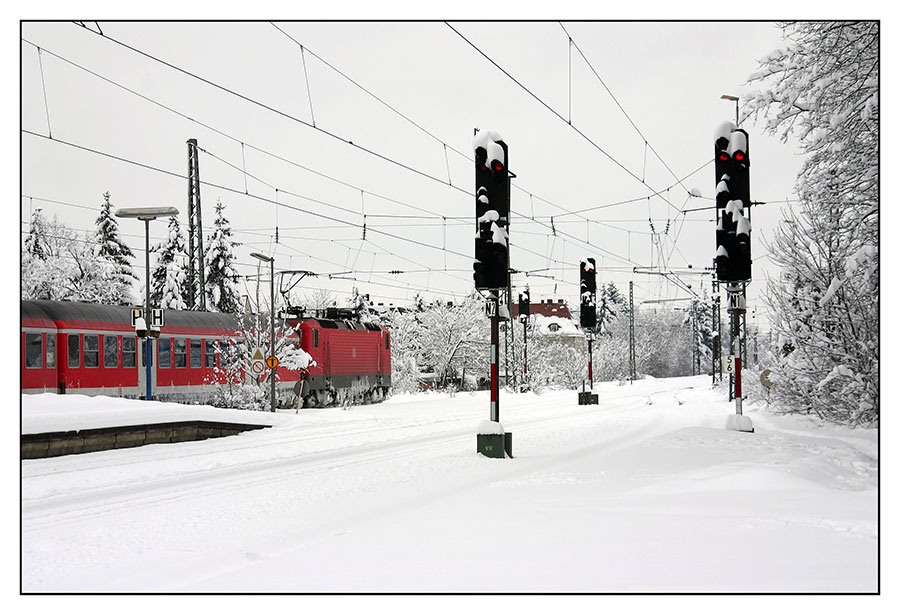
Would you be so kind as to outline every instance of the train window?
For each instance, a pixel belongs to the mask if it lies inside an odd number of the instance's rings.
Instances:
[[[56,338],[55,334],[49,333],[46,336],[46,368],[56,368]]]
[[[385,348],[390,351],[390,335],[389,333],[385,333]]]
[[[167,338],[159,338],[158,341],[159,368],[167,368],[171,367],[171,340]]]
[[[215,355],[216,351],[215,344],[213,341],[207,340],[205,342],[205,366],[208,368],[214,368],[216,365]]]
[[[87,368],[99,367],[100,360],[99,335],[84,335],[83,341],[84,347],[84,366]]]
[[[173,339],[174,351],[174,366],[177,368],[183,368],[187,366],[187,348],[185,339]]]
[[[103,335],[103,345],[104,367],[107,368],[118,368],[118,338],[114,335]]]
[[[313,329],[313,347],[318,349],[319,345],[319,330],[317,329]]]
[[[134,368],[136,365],[136,338],[127,336],[123,336],[122,341],[122,353],[123,367],[128,368]]]
[[[73,368],[80,368],[80,351],[79,334],[71,334],[67,336],[67,345],[68,367]]]
[[[202,359],[201,352],[202,344],[200,339],[190,339],[190,368],[198,368],[202,367]]]
[[[42,333],[26,333],[25,338],[25,368],[42,368],[43,351]]]

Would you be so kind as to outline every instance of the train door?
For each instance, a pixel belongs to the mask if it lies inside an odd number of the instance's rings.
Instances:
[[[139,349],[138,370],[138,393],[139,399],[146,399],[147,385],[147,369],[146,365],[147,353],[146,346],[148,339],[140,339]],[[154,362],[156,357],[156,345],[150,339],[151,349],[150,358],[151,394],[152,398],[156,399],[156,389],[157,385],[156,370]]]

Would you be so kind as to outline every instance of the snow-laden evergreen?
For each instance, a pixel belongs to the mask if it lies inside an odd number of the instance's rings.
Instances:
[[[186,276],[186,261],[187,257],[185,239],[177,218],[170,217],[168,227],[168,233],[166,239],[151,249],[158,255],[156,264],[152,271],[150,299],[152,306],[173,309],[185,309],[187,295],[189,291]]]
[[[878,388],[879,348],[879,252],[878,247],[879,193],[879,22],[821,22],[781,24],[789,45],[766,56],[750,81],[763,88],[743,102],[746,115],[764,120],[765,131],[796,140],[807,156],[796,183],[799,205],[790,209],[768,247],[771,261],[782,268],[781,275],[768,282],[768,297],[778,349],[774,393],[788,409],[856,425],[877,422],[879,413]]]
[[[206,274],[205,278],[206,306],[208,310],[229,313],[237,313],[241,310],[240,276],[235,267],[235,261],[234,248],[240,244],[232,240],[232,232],[229,221],[224,215],[224,206],[220,200],[216,203],[216,216],[213,233],[207,238],[206,247]]]
[[[81,236],[54,215],[48,220],[39,208],[32,213],[31,226],[24,242],[21,263],[22,298],[64,301],[80,301],[96,303],[110,302],[111,297],[108,281],[112,263],[98,257],[94,248],[95,238],[87,234]]]
[[[111,211],[110,194],[108,190],[103,196],[105,201],[101,204],[100,214],[96,221],[96,254],[101,262],[103,273],[104,297],[100,302],[113,305],[129,305],[133,303],[132,284],[137,278],[132,269],[131,260],[135,257],[132,251],[120,238],[118,223]]]

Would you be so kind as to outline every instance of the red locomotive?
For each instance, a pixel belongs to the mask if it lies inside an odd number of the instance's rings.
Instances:
[[[131,324],[131,311],[128,307],[69,302],[22,300],[21,305],[21,389],[23,393],[57,392],[142,398],[146,392],[145,340],[137,338]],[[390,333],[385,327],[352,319],[345,310],[334,310],[324,318],[288,318],[294,340],[316,362],[301,372],[278,367],[277,397],[282,405],[295,404],[301,395],[305,406],[328,405],[336,399],[341,391],[350,391],[366,400],[379,401],[389,393],[391,382]],[[166,310],[166,325],[151,349],[151,372],[153,399],[194,402],[208,402],[222,376],[218,369],[221,357],[216,351],[216,345],[236,336],[239,326],[238,317],[228,314],[191,311]]]

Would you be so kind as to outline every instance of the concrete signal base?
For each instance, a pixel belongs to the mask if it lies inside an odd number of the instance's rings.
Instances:
[[[512,435],[509,431],[501,434],[477,434],[477,452],[487,457],[496,458],[513,458],[512,451]]]
[[[578,405],[598,405],[598,394],[594,394],[589,392],[578,392]]]
[[[735,414],[730,414],[726,420],[726,429],[729,430],[753,433],[755,432],[751,419],[747,416]]]

